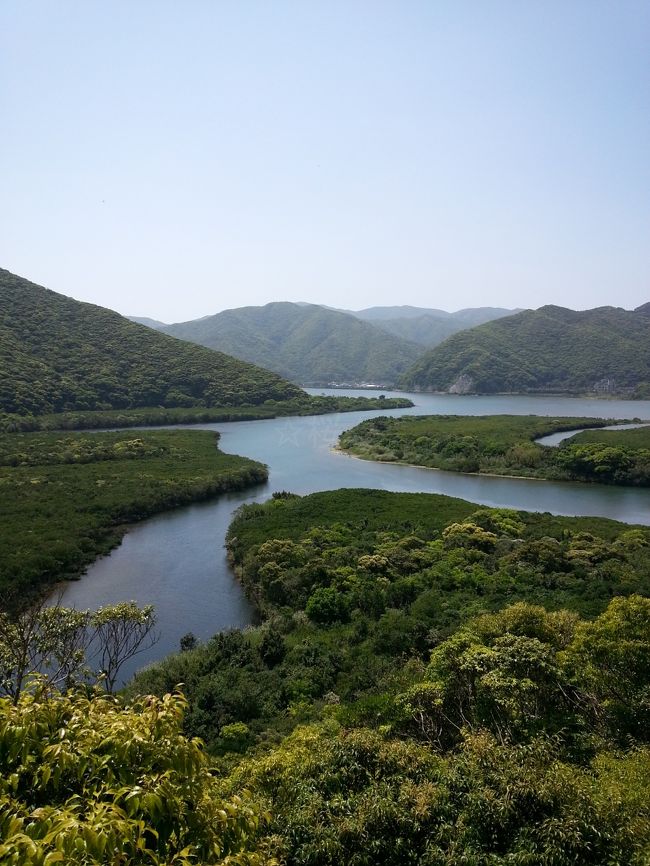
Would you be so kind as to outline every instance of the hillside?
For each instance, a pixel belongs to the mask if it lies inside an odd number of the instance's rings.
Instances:
[[[354,316],[315,305],[278,302],[261,307],[246,307],[229,310],[197,320],[165,326],[165,333],[234,355],[239,358],[268,368],[296,382],[313,384],[370,382],[385,385],[393,384],[420,355],[421,349],[414,344],[387,334],[369,323],[358,320]]]
[[[401,380],[402,387],[457,393],[476,393],[531,392],[627,394],[650,380],[650,319],[640,311],[629,311],[612,307],[602,307],[584,311],[575,311],[555,306],[545,306],[535,311],[529,310],[458,333],[419,359]]]
[[[351,313],[356,317],[374,324],[389,333],[427,348],[433,348],[455,333],[499,318],[511,315],[519,311],[500,308],[485,307],[464,309],[452,313],[440,310],[405,306],[394,306],[390,307],[373,307]]]
[[[272,373],[223,354],[188,344],[133,322],[108,309],[76,301],[0,269],[0,412],[37,415],[57,412],[161,406],[168,407],[256,405],[268,399],[285,400],[301,395],[300,390]]]

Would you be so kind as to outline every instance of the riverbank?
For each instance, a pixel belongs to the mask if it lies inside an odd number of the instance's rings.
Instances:
[[[202,737],[217,751],[225,745],[220,731],[235,721],[247,726],[245,746],[268,742],[301,722],[317,720],[332,708],[346,703],[356,722],[390,723],[390,710],[377,699],[382,692],[405,688],[419,678],[430,651],[472,616],[493,612],[516,602],[542,605],[548,610],[567,609],[589,618],[601,614],[613,596],[650,593],[650,563],[647,556],[650,530],[602,518],[568,517],[483,507],[457,498],[425,493],[398,493],[366,489],[341,489],[300,496],[284,493],[264,503],[245,506],[235,516],[228,531],[227,544],[230,560],[262,619],[260,626],[215,637],[192,651],[173,654],[139,674],[128,688],[128,694],[164,694],[183,681],[191,704],[185,732]]]
[[[395,465],[395,460],[383,460],[368,456],[353,453],[338,446],[332,446],[331,452],[347,458],[386,465]],[[463,472],[462,474],[475,477],[504,478],[513,480],[538,481],[546,481],[547,479],[541,477],[517,475],[510,475],[503,473],[475,472]],[[434,472],[444,472],[453,471],[436,467],[431,467],[413,463],[407,463],[399,460],[399,464],[413,469],[419,469]]]
[[[389,465],[365,460],[345,460],[330,450],[340,434],[362,418],[374,417],[374,413],[355,417],[347,414],[285,418],[217,425],[207,428],[221,434],[220,449],[246,456],[269,467],[269,481],[262,485],[228,493],[204,502],[157,515],[130,528],[120,545],[88,567],[83,579],[65,583],[62,604],[90,609],[132,598],[142,605],[155,602],[161,639],[151,651],[142,654],[124,674],[129,677],[136,669],[178,649],[180,638],[189,631],[205,642],[218,631],[244,627],[253,621],[253,614],[227,562],[223,541],[234,512],[244,503],[263,502],[275,492],[289,491],[304,494],[335,488],[354,487],[407,492],[435,492],[481,504],[564,515],[595,515],[633,524],[647,524],[650,520],[646,490],[559,482],[462,474],[458,472],[434,472],[395,463]],[[435,398],[406,395],[422,402],[412,409],[394,410],[392,414],[408,416],[432,412],[466,411],[470,422],[475,414],[495,412],[530,414],[554,413],[553,418],[595,415],[593,403],[568,400],[548,404],[527,399],[497,402],[480,398]],[[638,414],[650,421],[650,404],[638,406],[635,413],[627,403],[613,404],[609,410],[614,417],[624,419]]]
[[[160,512],[262,483],[268,478],[268,469],[261,463],[218,450],[218,433],[203,431],[129,431],[118,433],[48,433],[4,434],[0,439],[0,519],[3,529],[0,539],[0,597],[5,608],[24,603],[31,593],[41,592],[61,579],[79,576],[89,564],[118,545],[131,525]]]

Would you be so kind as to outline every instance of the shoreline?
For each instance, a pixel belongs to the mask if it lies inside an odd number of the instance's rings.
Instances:
[[[478,477],[506,478],[516,480],[524,480],[541,481],[561,483],[570,483],[582,484],[585,482],[572,481],[568,479],[551,479],[538,476],[515,475],[483,472],[463,472],[456,470],[446,469],[439,467],[431,467],[420,464],[414,464],[396,460],[391,461],[385,460],[380,460],[369,457],[363,457],[335,446],[331,446],[331,451],[340,455],[369,462],[379,463],[385,465],[396,465],[437,472],[443,472],[455,475],[464,475]],[[614,485],[601,485],[610,487]]]
[[[556,479],[539,476],[517,475],[488,472],[465,472],[437,467],[432,467],[395,460],[391,461],[385,460],[379,460],[369,457],[363,457],[335,446],[331,446],[331,451],[340,455],[355,459],[387,465],[396,465],[423,470],[475,477],[498,478],[543,482],[558,484],[574,484],[582,486],[593,486],[618,489],[640,490],[645,488],[637,485],[613,484],[599,484],[595,482],[588,482],[571,479]]]

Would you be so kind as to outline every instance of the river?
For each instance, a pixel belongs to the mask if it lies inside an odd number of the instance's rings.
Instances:
[[[203,640],[220,630],[251,624],[254,614],[227,562],[223,541],[234,510],[244,502],[265,501],[274,491],[287,490],[301,494],[342,487],[363,487],[397,491],[442,493],[487,505],[568,515],[600,515],[627,522],[650,525],[650,491],[641,489],[468,475],[399,465],[368,462],[332,450],[340,432],[377,413],[361,412],[319,416],[284,418],[258,421],[194,425],[221,432],[221,449],[255,459],[270,466],[269,482],[248,490],[222,496],[215,500],[167,512],[134,526],[111,554],[96,561],[80,580],[63,584],[61,603],[87,609],[131,598],[141,604],[155,604],[161,640],[153,648],[137,657],[123,675],[130,676],[135,669],[178,649],[180,637],[190,631]],[[650,401],[636,401],[535,397],[496,397],[384,393],[388,396],[408,396],[416,405],[412,408],[385,412],[392,416],[407,414],[534,414],[556,417],[585,416],[650,420]],[[368,391],[308,389],[312,394],[368,395]]]

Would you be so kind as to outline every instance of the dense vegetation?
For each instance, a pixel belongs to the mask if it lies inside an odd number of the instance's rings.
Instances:
[[[535,392],[577,393],[629,393],[650,383],[650,318],[639,311],[630,312],[617,308],[605,307],[579,312],[555,306],[545,306],[535,311],[528,310],[454,335],[419,359],[400,381],[404,388],[465,393],[512,393]]]
[[[168,695],[162,701],[149,697],[128,708],[107,694],[90,696],[74,691],[58,698],[24,695],[16,706],[7,698],[0,700],[0,862],[17,866],[120,864],[156,866],[213,866],[255,866],[270,862],[261,854],[247,854],[251,837],[265,818],[240,796],[222,797],[200,744],[181,735],[180,726],[184,703],[181,697]]]
[[[551,433],[581,428],[600,427],[612,422],[595,418],[568,418],[556,419],[534,416],[441,416],[382,417],[370,419],[341,434],[339,444],[341,448],[359,457],[389,462],[398,462],[454,471],[483,473],[644,486],[650,485],[650,426],[632,430],[589,430],[565,440],[557,448],[540,445],[533,440]]]
[[[386,398],[383,394],[376,397],[314,396],[304,393],[299,397],[281,401],[267,400],[262,404],[254,407],[205,408],[148,408],[105,411],[73,412],[36,416],[27,416],[0,414],[0,432],[28,432],[36,430],[70,430],[176,424],[196,424],[266,419],[279,417],[316,415],[339,412],[373,411],[412,407],[412,401],[406,398]]]
[[[263,614],[260,628],[221,635],[141,673],[130,693],[163,693],[182,680],[189,699],[185,731],[206,737],[227,775],[219,785],[222,796],[248,788],[258,811],[271,810],[271,826],[259,836],[288,864],[415,864],[501,866],[511,863],[645,864],[650,848],[650,807],[645,793],[650,780],[650,672],[649,531],[601,519],[555,517],[484,508],[448,497],[344,489],[300,498],[284,494],[265,504],[244,507],[231,527],[229,547],[243,581]]]
[[[299,498],[278,496],[264,505],[245,506],[231,527],[228,546],[245,587],[266,622],[259,630],[218,636],[192,653],[182,653],[139,675],[136,690],[163,693],[182,681],[191,700],[187,729],[213,742],[221,726],[243,721],[260,733],[272,725],[285,725],[287,709],[324,696],[329,690],[346,699],[373,689],[381,678],[394,676],[394,657],[404,654],[417,657],[472,616],[521,599],[555,608],[566,607],[591,616],[601,611],[615,592],[649,592],[650,570],[645,542],[648,533],[602,519],[541,516],[480,509],[462,500],[425,494],[399,494],[366,490],[339,490]]]
[[[267,479],[267,469],[257,462],[218,451],[216,434],[205,431],[148,431],[136,436],[133,432],[80,434],[42,433],[6,434],[0,437],[0,522],[3,528],[0,538],[0,593],[6,603],[22,599],[30,591],[68,576],[73,576],[120,540],[128,523],[172,507],[208,497],[225,490],[240,489]]]
[[[286,400],[302,397],[302,391],[276,375],[226,355],[178,341],[129,320],[112,311],[66,298],[0,268],[0,412],[24,415],[149,407],[213,407],[257,405],[267,400]]]
[[[450,313],[442,310],[401,306],[394,307],[373,307],[352,313],[356,317],[369,322],[389,333],[429,349],[438,345],[451,335],[489,321],[513,314],[519,311],[487,307],[465,309]]]
[[[279,302],[260,307],[248,307],[229,310],[194,321],[165,326],[165,333],[231,354],[238,358],[263,366],[299,383],[323,385],[332,382],[394,384],[422,352],[420,347],[385,332],[348,314],[315,305]]]

